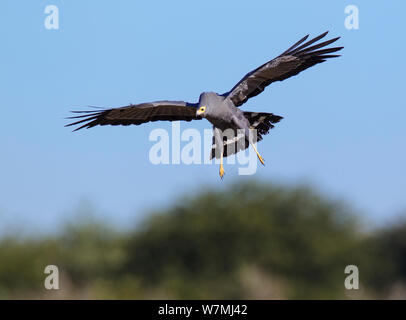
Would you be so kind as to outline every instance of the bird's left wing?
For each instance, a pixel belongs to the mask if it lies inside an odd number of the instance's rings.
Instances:
[[[202,119],[196,115],[197,108],[197,104],[188,103],[183,101],[159,101],[155,102],[145,103],[117,108],[88,111],[71,111],[74,113],[80,113],[80,115],[67,118],[70,119],[76,119],[76,121],[65,126],[71,126],[84,124],[77,128],[74,131],[84,128],[91,128],[98,125],[138,125],[144,123],[163,120],[168,121],[182,120],[187,121]]]
[[[317,37],[301,45],[308,37],[308,35],[301,39],[282,54],[249,73],[228,92],[222,95],[233,101],[234,105],[238,107],[245,103],[248,99],[261,93],[267,86],[276,81],[281,81],[295,75],[308,68],[325,61],[329,58],[340,57],[338,56],[329,54],[340,50],[344,47],[323,48],[338,40],[339,37],[310,46],[314,43],[326,36],[328,32],[325,32]]]

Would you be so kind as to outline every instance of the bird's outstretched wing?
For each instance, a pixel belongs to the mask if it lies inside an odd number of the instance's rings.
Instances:
[[[222,95],[229,98],[233,101],[235,106],[240,106],[245,103],[248,99],[261,93],[267,86],[276,81],[281,81],[295,75],[308,68],[325,61],[329,58],[339,57],[339,55],[335,55],[329,54],[340,50],[344,47],[323,48],[341,38],[339,37],[316,44],[312,46],[311,45],[327,35],[328,31],[319,36],[302,44],[310,35],[304,37],[279,56],[269,61],[263,65],[244,76],[242,80],[235,85],[232,90]]]
[[[84,124],[77,128],[74,131],[84,128],[91,128],[98,125],[138,125],[143,123],[162,120],[167,121],[183,120],[188,121],[201,119],[201,117],[196,116],[197,104],[193,104],[182,101],[159,101],[155,102],[145,103],[117,108],[88,111],[71,111],[74,113],[78,113],[81,115],[69,117],[68,119],[76,119],[76,121],[65,126],[71,126]]]

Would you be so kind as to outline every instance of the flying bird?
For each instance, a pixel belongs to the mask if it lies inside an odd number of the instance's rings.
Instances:
[[[222,179],[224,174],[223,158],[252,146],[260,162],[264,165],[264,160],[259,153],[256,147],[256,142],[262,140],[263,136],[267,134],[282,117],[271,113],[259,112],[244,112],[239,109],[247,100],[258,95],[271,83],[284,80],[328,59],[341,56],[334,53],[342,49],[344,47],[326,47],[339,39],[339,37],[322,42],[317,42],[327,35],[328,31],[306,42],[309,36],[305,36],[280,55],[247,74],[228,92],[221,94],[213,92],[201,92],[198,103],[192,103],[181,101],[162,101],[150,102],[116,108],[88,111],[72,111],[80,115],[68,117],[76,121],[65,126],[81,125],[73,131],[85,128],[90,128],[100,125],[138,125],[149,122],[156,121],[199,120],[205,118],[213,124],[213,143],[211,153],[211,159],[220,157],[220,165],[219,174]],[[232,131],[233,135],[224,133]]]

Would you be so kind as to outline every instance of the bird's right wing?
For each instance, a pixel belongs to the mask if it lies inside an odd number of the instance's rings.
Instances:
[[[248,99],[261,93],[267,86],[276,81],[281,81],[297,74],[306,69],[324,61],[329,58],[339,57],[338,56],[329,54],[340,50],[344,47],[323,48],[338,40],[339,37],[311,46],[314,43],[326,36],[328,32],[326,32],[302,45],[301,44],[308,39],[308,35],[301,39],[282,54],[249,73],[245,76],[228,92],[222,95],[232,100],[235,106],[240,106],[245,103]]]
[[[197,108],[198,104],[193,104],[182,101],[158,101],[156,102],[144,103],[136,105],[131,105],[123,107],[109,109],[86,111],[71,111],[74,113],[79,113],[82,115],[69,117],[68,119],[76,119],[78,120],[65,126],[72,126],[85,123],[73,131],[76,131],[83,128],[91,128],[98,125],[138,125],[144,123],[163,120],[168,121],[182,120],[187,121],[202,119],[196,115]]]

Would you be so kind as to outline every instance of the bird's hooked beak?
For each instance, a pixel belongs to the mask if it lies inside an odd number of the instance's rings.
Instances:
[[[197,110],[196,114],[197,116],[201,116],[205,113],[206,109],[206,106],[202,106]]]

